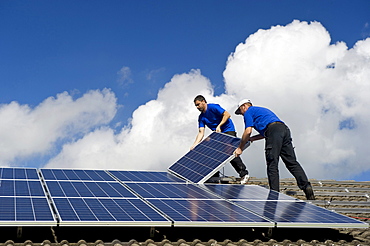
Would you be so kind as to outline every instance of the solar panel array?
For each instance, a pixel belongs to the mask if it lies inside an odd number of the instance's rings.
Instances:
[[[168,168],[168,171],[191,182],[201,184],[205,182],[224,166],[226,163],[234,158],[234,151],[239,145],[241,139],[222,133],[213,132],[193,149]],[[246,149],[249,145],[249,141],[245,147]]]
[[[259,186],[247,185],[202,184],[230,159],[240,140],[224,134],[212,133],[208,138],[169,168],[169,172],[104,170],[50,169],[14,168],[0,168],[0,226],[152,226],[174,226],[255,227],[274,227],[357,228],[367,228],[368,224]]]
[[[0,168],[0,226],[105,226],[200,226],[239,227],[316,227],[320,228],[349,227],[367,227],[367,224],[356,220],[259,186],[249,185],[197,184],[187,182],[167,172],[102,170],[44,169],[37,170],[33,169]]]

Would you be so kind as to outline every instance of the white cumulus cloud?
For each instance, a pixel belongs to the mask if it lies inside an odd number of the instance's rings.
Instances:
[[[269,30],[260,30],[246,39],[244,43],[238,45],[234,53],[230,55],[224,75],[225,79],[227,94],[240,98],[246,97],[251,99],[255,105],[267,106],[279,115],[291,128],[298,158],[311,178],[344,178],[369,169],[366,156],[366,146],[365,142],[370,133],[369,125],[370,113],[366,108],[370,100],[368,96],[370,92],[370,69],[369,65],[370,39],[357,42],[354,48],[349,50],[344,43],[330,44],[330,35],[320,23],[316,22],[311,23],[294,21],[290,25],[273,27]],[[251,161],[252,169],[258,170],[256,163],[263,164],[263,153],[259,153],[261,157],[258,161],[252,157]]]
[[[100,125],[110,123],[116,112],[116,99],[114,93],[107,89],[102,90],[90,91],[75,100],[66,92],[59,94],[55,97],[49,97],[37,106],[33,108],[28,105],[21,105],[16,102],[0,105],[0,165],[5,166],[10,165],[16,160],[27,158],[37,155],[44,155],[51,151],[55,146],[56,142],[60,140],[73,139],[76,135],[88,133],[92,128]]]
[[[193,70],[187,74],[176,75],[159,91],[157,99],[150,101],[136,109],[133,114],[131,124],[122,129],[119,134],[115,134],[111,129],[105,128],[98,129],[90,133],[83,138],[75,142],[65,145],[61,153],[50,161],[47,167],[81,167],[106,168],[138,170],[164,170],[188,151],[195,138],[197,131],[197,125],[196,120],[198,112],[193,104],[193,99],[197,93],[201,93],[209,97],[213,94],[213,90],[209,80],[200,74],[199,70]]]

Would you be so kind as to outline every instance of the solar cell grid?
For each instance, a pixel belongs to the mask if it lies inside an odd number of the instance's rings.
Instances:
[[[276,222],[277,227],[316,227],[320,228],[325,227],[331,228],[344,227],[366,227],[365,223],[314,205],[301,201],[233,201],[243,207],[244,207],[252,210],[258,214],[266,217]]]
[[[0,226],[45,226],[56,225],[56,221],[52,212],[40,179],[37,169],[27,168],[0,168]]]
[[[45,180],[60,180],[81,181],[114,181],[114,180],[108,173],[103,170],[83,170],[63,169],[41,169],[41,172]]]
[[[249,211],[224,200],[191,200],[159,199],[151,199],[150,202],[170,217],[174,222],[174,226],[198,226],[202,225],[211,226],[234,226],[236,227],[241,226],[266,227],[273,227],[274,223],[263,218]]]
[[[41,196],[45,196],[45,194],[41,184],[40,181],[32,180],[0,180],[0,196],[34,196],[32,197]]]
[[[26,225],[40,226],[51,225],[56,225],[56,222],[52,213],[51,212],[47,199],[43,197],[0,197],[0,225],[19,225],[17,226]]]
[[[255,185],[240,185],[218,184],[204,184],[203,187],[208,190],[226,199],[233,199],[244,200],[242,199],[251,200],[298,200],[287,195]]]
[[[131,189],[142,197],[146,199],[155,198],[159,199],[160,198],[183,199],[220,199],[220,198],[206,191],[198,186],[191,184],[172,184],[162,183],[164,184],[156,183],[127,183],[126,185],[131,188]]]
[[[119,180],[123,182],[184,182],[184,180],[177,177],[167,172],[151,171],[125,171],[109,170],[109,172]]]
[[[114,198],[115,197],[120,197],[130,198],[137,197],[121,184],[117,182],[98,182],[90,181],[86,182],[76,181],[46,181],[46,184],[50,193],[52,197],[110,197]]]
[[[164,172],[118,171],[61,169],[42,169],[41,173],[60,220],[60,225],[76,225],[80,226],[99,225],[148,226],[205,226],[298,227],[314,227],[323,228],[346,227],[364,227],[368,224],[356,220],[273,191],[257,186],[209,184],[201,185],[188,183],[172,174]],[[57,224],[53,214],[41,180],[36,169],[24,168],[0,168],[0,226],[14,225],[19,226],[48,226]],[[181,159],[190,160],[186,167],[180,167],[182,173],[189,169],[188,177],[194,175],[194,179],[201,177],[200,184],[216,169],[202,163],[212,160],[212,164],[216,165],[219,158],[226,158],[228,152],[232,153],[239,140],[223,134],[211,134],[214,138],[210,138],[202,145],[197,147],[202,153],[192,152]],[[173,165],[172,171],[178,169],[179,165]]]
[[[98,198],[100,199],[92,198],[55,198],[54,200],[61,219],[61,225],[126,225],[161,225],[170,226],[171,222],[161,215],[159,213],[139,199],[120,199]]]
[[[226,134],[214,132],[206,138],[193,149],[168,168],[168,171],[191,182],[200,184],[205,182],[224,165],[229,161],[234,158],[233,154],[234,150],[239,146],[240,139]],[[249,145],[249,141],[246,146],[247,148]]]
[[[37,169],[27,168],[0,168],[0,179],[39,179],[39,177],[37,173]]]

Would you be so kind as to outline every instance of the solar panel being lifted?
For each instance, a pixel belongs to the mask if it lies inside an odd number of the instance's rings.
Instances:
[[[234,158],[233,152],[239,145],[240,139],[226,134],[214,132],[206,138],[193,149],[175,163],[168,168],[168,171],[191,182],[201,184],[208,180],[214,174],[222,168],[226,163]],[[249,142],[246,145],[247,148],[249,146]]]

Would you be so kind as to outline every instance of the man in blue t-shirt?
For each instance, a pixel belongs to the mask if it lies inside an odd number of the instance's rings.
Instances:
[[[201,95],[197,95],[194,100],[194,104],[201,113],[198,119],[199,130],[196,138],[194,143],[191,148],[192,149],[203,139],[205,130],[205,126],[209,127],[212,131],[221,132],[236,137],[235,126],[230,118],[230,114],[219,105],[217,104],[207,104],[206,99]],[[246,184],[249,179],[249,175],[248,171],[245,166],[240,157],[237,157],[230,161],[230,162],[234,168],[241,178],[241,184]]]
[[[244,116],[245,129],[239,146],[235,151],[235,156],[239,156],[243,153],[243,148],[248,141],[254,142],[253,141],[265,138],[265,155],[267,166],[267,172],[269,184],[271,190],[280,191],[279,180],[279,171],[278,167],[279,157],[281,157],[287,168],[295,178],[300,189],[304,191],[307,199],[310,200],[316,200],[315,199],[312,187],[302,167],[297,161],[292,142],[290,130],[272,111],[266,108],[253,106],[251,101],[248,99],[243,99],[239,104],[235,114],[240,114]],[[253,127],[259,134],[251,137],[252,129]]]

